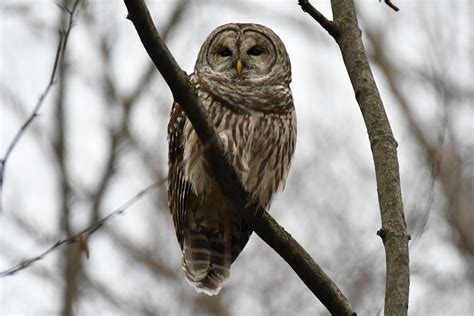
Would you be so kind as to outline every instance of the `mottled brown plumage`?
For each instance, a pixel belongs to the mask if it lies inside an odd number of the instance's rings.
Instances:
[[[226,150],[227,157],[237,173],[245,189],[250,193],[253,201],[268,209],[274,193],[282,190],[288,173],[296,141],[296,118],[289,84],[291,80],[290,62],[284,44],[270,29],[258,24],[226,24],[215,29],[207,38],[201,48],[191,80],[197,89],[198,96],[213,122]],[[247,242],[251,233],[241,217],[222,193],[202,153],[205,149],[179,104],[174,102],[168,127],[169,147],[169,179],[168,200],[180,246],[183,252],[182,266],[187,280],[198,290],[210,295],[217,294],[230,273],[230,265],[237,257]]]

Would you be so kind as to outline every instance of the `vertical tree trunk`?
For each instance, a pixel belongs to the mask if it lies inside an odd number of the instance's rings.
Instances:
[[[409,264],[408,243],[409,237],[407,233],[403,210],[397,154],[397,144],[395,140],[379,93],[371,71],[362,41],[353,0],[331,0],[334,21],[340,33],[335,38],[339,46],[366,126],[371,146],[375,168],[379,203],[382,222],[382,227],[378,233],[382,239],[385,247],[386,259],[386,270],[385,315],[406,315],[408,307],[409,283]]]

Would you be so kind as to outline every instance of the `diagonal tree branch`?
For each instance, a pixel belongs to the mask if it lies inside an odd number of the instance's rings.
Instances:
[[[336,24],[332,21],[328,19],[307,0],[298,0],[298,3],[301,7],[303,11],[307,13],[321,25],[333,38],[337,38],[339,32]]]
[[[403,204],[401,194],[399,169],[397,155],[397,145],[377,87],[364,49],[353,0],[331,0],[334,22],[337,26],[339,33],[335,39],[339,47],[361,111],[367,130],[371,146],[375,169],[379,204],[382,222],[382,227],[377,233],[382,239],[385,247],[386,261],[386,276],[385,315],[407,315],[409,291],[409,267],[408,236],[403,210]],[[314,19],[319,23],[318,19]]]
[[[395,12],[399,11],[399,8],[394,4],[393,4],[391,0],[384,0],[385,4],[395,11],[397,11]],[[381,0],[379,0],[380,3]]]
[[[209,146],[205,154],[214,174],[226,196],[240,212],[249,226],[289,264],[307,286],[321,301],[333,315],[355,315],[351,305],[338,288],[302,247],[264,210],[256,207],[256,205],[248,205],[249,195],[242,187],[234,171],[225,158],[223,145],[218,138],[214,127],[210,122],[197,96],[195,89],[184,72],[180,68],[162,40],[156,29],[146,6],[143,0],[124,0],[128,10],[128,18],[132,21],[145,48],[172,91],[175,100],[182,105],[187,116],[190,120],[202,143]]]

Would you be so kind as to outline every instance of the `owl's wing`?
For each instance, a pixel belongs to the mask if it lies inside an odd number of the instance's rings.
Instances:
[[[170,118],[168,125],[168,143],[169,147],[168,156],[168,168],[169,166],[168,180],[169,184],[168,189],[168,202],[175,228],[177,238],[182,250],[184,246],[184,238],[187,227],[186,219],[189,208],[196,207],[198,199],[192,189],[191,183],[186,181],[183,161],[184,151],[184,132],[187,119],[186,115],[179,104],[175,102],[172,107]],[[242,218],[236,224],[232,236],[233,240],[232,255],[232,262],[236,259],[247,243],[252,231]]]
[[[186,217],[187,206],[190,196],[194,194],[191,189],[191,184],[185,178],[183,163],[184,146],[183,141],[185,123],[187,119],[179,104],[175,102],[172,107],[170,118],[168,125],[168,143],[169,147],[168,156],[168,169],[169,167],[168,180],[169,184],[168,189],[168,200],[169,208],[171,212],[176,232],[177,238],[182,249],[183,249],[184,235],[186,227],[185,221]]]

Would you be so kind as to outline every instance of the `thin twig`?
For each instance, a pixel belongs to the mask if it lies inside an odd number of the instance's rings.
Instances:
[[[87,239],[91,235],[101,228],[104,225],[112,220],[119,215],[123,214],[127,209],[133,205],[145,195],[154,189],[159,187],[167,182],[167,178],[165,178],[143,189],[121,206],[91,226],[75,234],[64,239],[59,240],[42,253],[36,256],[22,260],[17,264],[10,268],[0,272],[0,277],[10,276],[21,270],[25,269],[34,263],[42,259],[59,247],[63,245],[78,242],[80,237],[82,236]]]
[[[301,7],[303,11],[307,13],[317,21],[330,35],[336,39],[338,35],[338,29],[336,23],[328,19],[307,0],[298,0],[298,3]]]
[[[39,98],[36,105],[30,115],[18,131],[10,143],[4,156],[0,161],[0,213],[3,208],[3,193],[2,195],[3,190],[4,176],[8,160],[14,149],[29,126],[38,115],[41,108],[52,87],[56,81],[56,76],[60,63],[62,63],[64,59],[64,51],[65,51],[70,32],[73,26],[73,21],[76,10],[80,0],[76,0],[71,10],[61,7],[61,9],[65,11],[70,15],[69,19],[69,23],[66,31],[59,31],[59,41],[58,43],[50,79],[45,89]]]
[[[389,6],[392,9],[397,12],[399,11],[399,8],[390,1],[392,0],[384,0],[384,1],[388,7]],[[381,0],[378,1],[381,2]]]
[[[20,139],[34,119],[39,115],[39,111],[44,101],[55,81],[55,76],[60,58],[61,52],[63,48],[64,35],[61,32],[59,36],[59,41],[55,57],[54,64],[51,76],[47,86],[43,93],[41,94],[35,107],[30,115],[20,128],[12,140],[4,156],[0,161],[0,212],[2,209],[2,191],[4,179],[4,174],[8,160],[15,147],[18,143]]]

